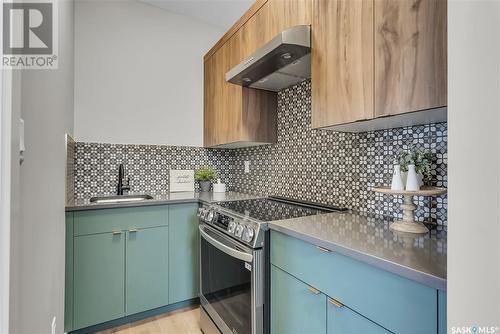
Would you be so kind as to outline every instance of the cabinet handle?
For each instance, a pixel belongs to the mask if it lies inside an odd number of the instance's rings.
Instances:
[[[340,308],[344,306],[342,303],[332,298],[328,298],[328,302],[333,305],[337,307],[338,308]]]
[[[332,251],[328,249],[320,246],[316,246],[317,249],[323,252],[324,252],[328,253]]]
[[[308,290],[314,294],[317,295],[321,292],[319,290],[313,287],[308,287]]]
[[[112,234],[115,235],[121,235],[122,233],[122,231],[112,231]]]
[[[133,233],[138,232],[138,229],[131,229],[130,228],[129,233]]]

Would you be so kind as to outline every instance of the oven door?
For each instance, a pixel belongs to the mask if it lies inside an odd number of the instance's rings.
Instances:
[[[205,224],[199,225],[201,239],[200,254],[201,263],[200,298],[202,305],[212,319],[223,333],[244,334],[251,334],[262,333],[263,309],[263,298],[262,287],[263,283],[262,268],[262,250],[253,250],[244,246]]]

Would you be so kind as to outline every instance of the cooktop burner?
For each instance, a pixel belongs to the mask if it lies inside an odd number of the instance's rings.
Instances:
[[[332,206],[318,204],[314,203],[298,201],[277,197],[270,197],[266,198],[223,202],[218,203],[218,206],[231,210],[248,217],[265,222],[270,221],[294,218],[320,214],[335,211],[344,211],[345,209]]]

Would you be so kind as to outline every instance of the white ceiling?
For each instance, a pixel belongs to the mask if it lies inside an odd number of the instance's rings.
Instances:
[[[194,18],[204,22],[221,28],[225,31],[230,28],[255,1],[256,0],[140,0],[141,2],[149,4],[175,13],[180,14]]]

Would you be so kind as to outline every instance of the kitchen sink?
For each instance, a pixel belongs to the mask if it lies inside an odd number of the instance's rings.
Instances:
[[[148,200],[154,199],[153,198],[153,197],[149,195],[145,194],[140,194],[138,195],[120,195],[108,196],[92,197],[90,200],[91,203],[111,203],[132,202]]]

